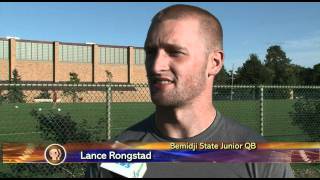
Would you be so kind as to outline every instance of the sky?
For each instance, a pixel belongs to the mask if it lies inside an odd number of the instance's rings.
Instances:
[[[25,3],[21,2],[0,2],[0,37],[15,36],[23,39],[68,42],[82,43],[93,42],[100,44],[143,47],[146,36],[152,17],[160,10],[170,5],[177,4],[173,2],[159,3],[161,2],[135,2],[131,3],[127,2],[74,2],[70,3],[62,2]],[[213,2],[178,2],[178,4],[188,4],[197,6],[206,9],[217,17],[222,24],[224,36],[225,68],[230,71],[234,65],[234,70],[243,65],[251,53],[256,53],[262,62],[265,60],[267,48],[273,45],[280,45],[290,59],[292,63],[311,68],[320,61],[320,3],[282,3],[272,2],[241,3],[221,2],[217,3]]]

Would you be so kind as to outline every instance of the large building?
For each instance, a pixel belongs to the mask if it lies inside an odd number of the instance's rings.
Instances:
[[[17,69],[22,81],[41,82],[52,82],[56,83],[69,81],[69,72],[76,72],[82,83],[83,82],[89,82],[93,83],[106,82],[106,71],[112,72],[112,81],[122,83],[146,83],[147,81],[145,69],[144,67],[145,55],[143,48],[139,47],[116,46],[106,45],[57,42],[27,40],[23,40],[12,38],[0,38],[0,81],[8,81],[12,76],[13,69]]]

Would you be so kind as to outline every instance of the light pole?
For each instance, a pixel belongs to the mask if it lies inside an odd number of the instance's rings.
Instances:
[[[232,79],[231,83],[231,87],[230,98],[232,102],[233,99],[233,92],[234,94],[233,90],[234,76],[234,63],[232,66],[232,75],[231,79]]]

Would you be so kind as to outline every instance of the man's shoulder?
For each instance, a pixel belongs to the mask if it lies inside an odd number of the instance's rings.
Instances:
[[[215,133],[212,134],[214,139],[213,140],[217,138],[221,140],[222,139],[225,141],[266,141],[263,137],[255,131],[248,127],[232,119],[226,117],[221,114],[220,115],[219,121],[217,125],[214,129]],[[121,142],[136,141],[143,141],[148,136],[155,133],[154,126],[154,113],[148,117],[134,125],[128,128],[121,133],[114,139]]]
[[[129,127],[119,134],[114,140],[122,142],[137,141],[142,141],[142,140],[147,134],[151,134],[153,130],[153,114],[143,120]]]
[[[223,137],[224,135],[226,140],[227,139],[238,141],[265,141],[264,137],[263,137],[254,130],[251,128],[223,115],[221,115],[221,117],[219,125],[218,130]]]

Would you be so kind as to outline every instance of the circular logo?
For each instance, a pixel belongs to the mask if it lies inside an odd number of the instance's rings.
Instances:
[[[62,146],[58,144],[51,144],[45,149],[44,156],[47,162],[52,165],[58,165],[64,162],[66,158],[67,154],[65,148]]]

